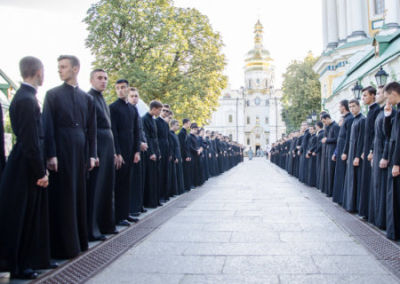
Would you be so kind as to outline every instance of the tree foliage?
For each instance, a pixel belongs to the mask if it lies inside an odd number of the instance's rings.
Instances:
[[[225,57],[221,52],[223,45],[220,35],[212,30],[207,17],[203,15],[194,9],[186,9],[174,7],[171,0],[102,0],[90,8],[84,21],[87,25],[89,34],[86,40],[86,45],[95,56],[94,67],[105,69],[109,75],[110,83],[106,98],[109,103],[117,97],[113,89],[113,83],[119,78],[125,78],[140,91],[141,99],[147,103],[155,99],[170,104],[177,118],[189,117],[200,124],[204,124],[218,105],[218,97],[227,84],[227,78],[222,74],[226,64]]]
[[[285,74],[283,75],[284,79],[282,87],[283,93],[282,102],[283,106],[282,111],[282,117],[286,124],[287,133],[299,128],[302,121],[304,121],[313,110],[317,112],[321,109],[321,101],[319,76],[311,69],[318,59],[313,57],[311,53],[302,61],[293,61],[289,66]]]

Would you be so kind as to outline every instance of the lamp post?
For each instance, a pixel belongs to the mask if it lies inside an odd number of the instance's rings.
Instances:
[[[389,76],[385,70],[383,70],[383,66],[381,64],[380,69],[375,75],[376,80],[377,84],[377,86],[385,85]]]
[[[356,99],[359,100],[361,99],[361,92],[363,88],[359,83],[358,80],[355,85],[352,89],[352,91]]]
[[[311,115],[313,123],[314,122],[318,121],[317,120],[317,113],[313,110],[312,114]]]
[[[310,126],[312,122],[312,118],[311,115],[308,115],[306,121],[307,119],[307,122]]]

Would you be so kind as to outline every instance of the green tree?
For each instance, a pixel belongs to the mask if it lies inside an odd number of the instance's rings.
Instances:
[[[283,92],[283,96],[281,100],[283,105],[282,112],[282,116],[287,128],[287,132],[290,132],[300,127],[300,125],[313,110],[318,112],[321,108],[321,101],[319,75],[312,70],[312,66],[317,62],[318,58],[314,58],[310,52],[304,61],[293,61],[289,66],[285,74],[283,75],[284,79],[282,87]]]
[[[87,25],[89,34],[86,40],[86,45],[95,56],[94,67],[105,69],[108,73],[110,82],[106,97],[108,103],[117,98],[112,85],[119,78],[127,78],[131,84],[139,89],[141,97],[147,103],[154,99],[170,104],[177,118],[189,117],[200,124],[204,124],[218,105],[218,97],[227,84],[227,78],[222,74],[226,64],[225,56],[221,52],[223,45],[220,35],[213,31],[207,17],[203,15],[194,9],[185,9],[174,7],[171,0],[102,0],[90,8],[84,21]]]

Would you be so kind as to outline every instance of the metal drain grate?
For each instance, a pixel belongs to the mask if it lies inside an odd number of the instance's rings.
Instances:
[[[123,231],[119,234],[89,250],[89,251],[68,262],[60,267],[30,283],[45,284],[60,284],[85,283],[107,266],[116,260],[120,256],[138,243],[152,232],[181,211],[191,203],[211,189],[209,186],[204,186],[200,189],[196,189],[189,192],[173,201],[165,205],[136,224]]]
[[[303,193],[313,202],[319,205],[323,211],[327,214],[341,227],[357,241],[363,245],[367,249],[389,270],[393,273],[394,276],[400,279],[400,244],[387,239],[383,233],[371,225],[357,217],[357,215],[349,213],[340,206],[332,202],[332,200],[319,191],[314,188],[307,187],[294,178],[289,176],[287,173],[280,169],[279,170],[281,173],[286,174],[287,179],[297,186],[302,188]]]

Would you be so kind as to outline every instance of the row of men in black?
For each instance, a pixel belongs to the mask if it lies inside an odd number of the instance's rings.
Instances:
[[[20,62],[20,71],[24,81],[11,102],[10,111],[11,122],[16,141],[3,172],[0,185],[0,233],[0,271],[11,272],[12,277],[30,279],[38,278],[37,269],[57,268],[58,264],[50,262],[50,257],[57,259],[69,259],[88,249],[88,241],[105,240],[104,234],[117,234],[116,225],[129,225],[138,220],[132,216],[146,211],[145,207],[155,208],[172,196],[180,194],[202,184],[211,176],[217,176],[243,160],[241,145],[221,139],[221,134],[207,132],[207,137],[203,137],[204,130],[197,131],[197,124],[191,124],[191,134],[186,134],[191,122],[185,118],[184,125],[177,137],[175,133],[179,127],[178,121],[172,120],[170,129],[168,123],[172,117],[172,112],[158,101],[150,102],[150,111],[141,118],[135,105],[139,102],[139,93],[123,79],[116,82],[115,89],[119,99],[107,106],[102,93],[106,89],[108,79],[105,71],[96,68],[91,74],[91,90],[87,93],[79,89],[77,79],[80,67],[79,60],[74,56],[67,55],[58,57],[59,76],[65,83],[48,91],[45,98],[42,115],[36,96],[37,88],[43,84],[44,72],[42,61],[33,57],[25,57]]]
[[[368,113],[365,117],[360,110],[360,104],[358,100],[344,100],[340,102],[341,119],[339,124],[332,120],[328,113],[322,112],[320,116],[321,120],[317,125],[308,127],[307,123],[303,122],[301,130],[292,133],[274,145],[271,152],[271,160],[309,186],[315,186],[349,212],[357,213],[361,217],[381,229],[386,230],[386,236],[390,239],[396,240],[400,239],[400,132],[400,83],[392,82],[384,86],[379,86],[377,90],[371,86],[363,89],[362,98],[364,105],[368,105]]]

